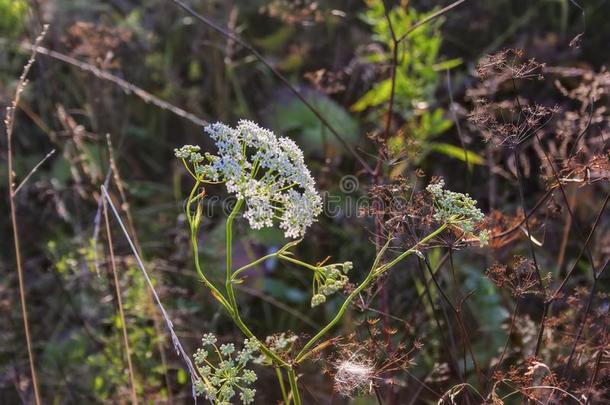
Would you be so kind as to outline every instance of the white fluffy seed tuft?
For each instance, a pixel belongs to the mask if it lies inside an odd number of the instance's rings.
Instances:
[[[334,390],[344,396],[350,397],[358,394],[368,389],[373,381],[375,371],[373,362],[369,359],[363,358],[354,358],[340,361],[337,365],[334,380]]]

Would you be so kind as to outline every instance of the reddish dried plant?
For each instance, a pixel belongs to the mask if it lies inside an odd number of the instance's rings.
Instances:
[[[539,278],[535,267],[532,261],[521,256],[515,256],[513,260],[513,264],[509,266],[497,263],[488,268],[485,275],[499,288],[507,288],[514,297],[522,297],[529,294],[540,295],[544,293],[544,284],[550,280],[550,273],[542,279]]]

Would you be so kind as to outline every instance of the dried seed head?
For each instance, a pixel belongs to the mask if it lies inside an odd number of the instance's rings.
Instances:
[[[350,397],[359,393],[367,389],[372,383],[375,373],[373,361],[365,357],[356,356],[341,361],[337,364],[334,379],[334,390],[342,395]]]

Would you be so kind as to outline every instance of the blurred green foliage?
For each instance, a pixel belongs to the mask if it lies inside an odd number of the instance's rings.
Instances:
[[[272,107],[272,124],[279,132],[294,137],[306,152],[320,154],[324,153],[324,145],[331,145],[335,151],[341,147],[339,142],[321,122],[312,111],[299,100],[292,97],[287,103],[279,103]],[[342,138],[351,144],[357,143],[360,136],[360,130],[358,122],[340,105],[333,100],[317,93],[313,93],[307,97],[308,102],[318,110],[331,125],[339,130]]]
[[[25,28],[26,24],[26,18],[28,9],[27,0],[0,0],[0,36],[4,37],[15,38],[19,37]]]
[[[395,97],[396,111],[406,119],[411,118],[416,110],[426,109],[434,100],[434,96],[444,71],[456,67],[461,63],[461,59],[442,60],[440,53],[442,38],[439,34],[443,19],[437,19],[414,30],[399,44],[396,70],[395,89]],[[432,15],[436,9],[426,13],[419,12],[413,8],[394,7],[388,13],[387,19],[382,0],[368,0],[368,10],[362,15],[362,19],[371,26],[372,38],[383,45],[383,52],[371,52],[367,57],[370,62],[382,64],[391,64],[393,59],[392,50],[394,45],[388,20],[390,20],[396,38],[401,38],[410,31],[414,24]],[[358,112],[387,103],[392,89],[392,82],[391,77],[380,81],[351,106],[352,110]]]
[[[393,113],[400,115],[405,122],[401,129],[388,137],[388,149],[391,156],[398,161],[403,161],[392,170],[392,176],[400,175],[407,167],[406,162],[417,165],[424,161],[429,153],[434,152],[440,153],[452,158],[466,160],[471,164],[481,164],[483,160],[471,151],[465,151],[459,146],[432,141],[452,127],[453,122],[445,116],[445,110],[435,106],[435,96],[445,72],[458,66],[463,62],[458,58],[444,60],[440,53],[443,37],[439,35],[443,22],[441,17],[414,29],[414,24],[428,18],[439,10],[437,8],[423,14],[412,8],[395,7],[387,11],[382,0],[368,0],[367,4],[368,8],[362,15],[362,20],[371,26],[372,38],[382,45],[381,50],[375,50],[366,56],[369,62],[385,66],[396,64],[395,69],[394,89],[391,76],[379,81],[357,101],[350,107],[353,112],[373,111],[369,119],[378,120],[381,114],[385,113],[392,93],[394,94]],[[394,62],[394,46],[398,47]]]

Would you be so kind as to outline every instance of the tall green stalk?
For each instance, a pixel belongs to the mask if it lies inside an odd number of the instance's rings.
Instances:
[[[202,214],[202,206],[201,201],[205,192],[197,193],[198,188],[202,183],[195,175],[196,180],[195,185],[190,194],[186,208],[186,215],[190,225],[192,249],[197,272],[206,286],[210,289],[214,297],[227,311],[237,326],[246,337],[256,340],[260,345],[260,350],[271,360],[274,365],[285,404],[302,405],[297,383],[297,374],[293,366],[300,363],[315,351],[314,344],[334,327],[344,315],[353,300],[357,296],[375,280],[391,268],[410,255],[418,252],[418,247],[435,237],[448,227],[448,223],[444,224],[418,242],[415,246],[399,255],[387,264],[379,265],[392,240],[391,236],[379,252],[367,276],[348,296],[333,319],[312,338],[307,342],[292,362],[286,362],[256,337],[254,335],[241,318],[233,283],[237,280],[239,275],[244,271],[273,257],[314,270],[316,266],[303,262],[290,256],[289,249],[301,241],[290,242],[276,252],[264,256],[234,271],[232,265],[233,224],[244,203],[244,199],[238,199],[227,219],[225,227],[226,239],[226,269],[225,282],[226,296],[220,292],[205,275],[199,257],[197,234],[200,226]],[[286,389],[281,369],[287,373],[290,390],[289,394]],[[190,211],[193,203],[197,203],[194,214]]]
[[[226,277],[225,284],[232,311],[232,318],[237,325],[247,337],[257,339],[263,352],[275,362],[282,366],[287,372],[292,393],[292,395],[295,405],[301,405],[300,398],[296,383],[296,375],[292,366],[284,361],[255,337],[241,319],[233,286],[232,255],[232,226],[235,218],[243,204],[243,200],[239,199],[227,219],[225,230],[226,234]]]

